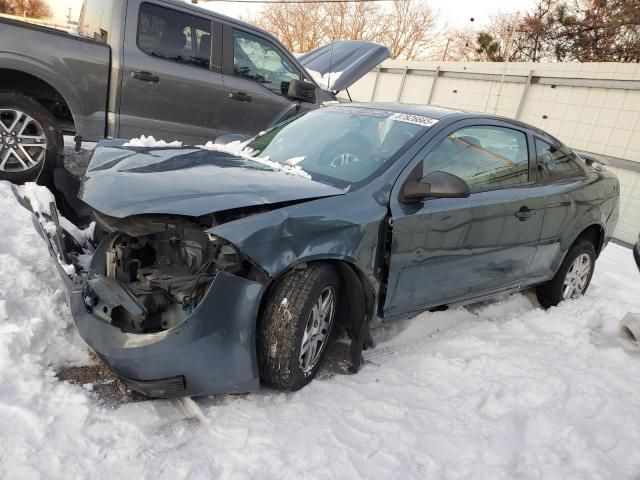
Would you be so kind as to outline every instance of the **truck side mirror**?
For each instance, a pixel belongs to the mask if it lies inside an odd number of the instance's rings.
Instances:
[[[312,103],[316,103],[316,85],[310,82],[299,80],[292,79],[289,83],[287,92],[287,96],[293,99],[299,100]]]

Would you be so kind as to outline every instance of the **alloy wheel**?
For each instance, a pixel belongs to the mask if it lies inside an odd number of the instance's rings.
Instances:
[[[42,126],[29,115],[19,110],[11,109],[0,109],[0,171],[9,172],[18,172],[28,170],[39,164],[45,158],[47,147],[47,141]]]
[[[301,346],[299,358],[299,363],[300,367],[304,373],[308,373],[312,371],[317,364],[328,340],[335,313],[335,303],[336,296],[334,287],[328,286],[322,290],[312,308],[306,323]]]
[[[563,299],[576,298],[583,294],[591,274],[592,264],[591,258],[587,253],[583,253],[574,260],[566,274],[563,284]]]

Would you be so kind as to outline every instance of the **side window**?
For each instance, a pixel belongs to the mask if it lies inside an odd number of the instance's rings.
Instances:
[[[584,175],[584,171],[577,162],[576,156],[571,150],[566,147],[557,147],[537,138],[535,138],[535,144],[539,177],[540,180],[551,180]]]
[[[208,69],[210,64],[211,42],[211,24],[210,20],[144,2],[141,6],[138,20],[137,43],[139,48],[144,52],[152,56],[162,59]]]
[[[436,171],[444,171],[455,175],[466,181],[469,186],[471,192],[490,190],[527,183],[529,180],[527,139],[524,133],[514,129],[491,126],[474,126],[460,129],[449,135],[433,150],[423,159],[423,175]]]
[[[234,75],[261,83],[267,88],[277,93],[286,93],[291,79],[300,79],[300,73],[279,50],[274,44],[260,37],[238,30],[233,30],[234,44]]]

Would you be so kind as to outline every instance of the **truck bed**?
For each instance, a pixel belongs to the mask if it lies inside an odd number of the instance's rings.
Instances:
[[[74,121],[76,134],[83,136],[86,140],[97,140],[104,137],[106,129],[106,118],[111,59],[110,47],[103,43],[51,28],[0,17],[0,89],[5,88],[18,77],[22,92],[42,102],[55,102],[57,97],[65,99]]]

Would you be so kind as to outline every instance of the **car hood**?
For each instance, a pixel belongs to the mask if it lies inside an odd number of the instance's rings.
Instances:
[[[248,158],[239,157],[227,152],[215,151],[195,147],[175,148],[142,148],[124,147],[122,140],[99,142],[90,162],[80,189],[78,197],[98,212],[117,218],[143,214],[172,214],[190,216],[199,216],[239,208],[299,201],[344,194],[342,190],[295,174],[276,170]]]
[[[391,57],[391,53],[388,48],[372,42],[351,40],[341,40],[332,42],[302,55],[298,59],[321,88],[334,91],[341,91],[349,87],[383,61]]]

